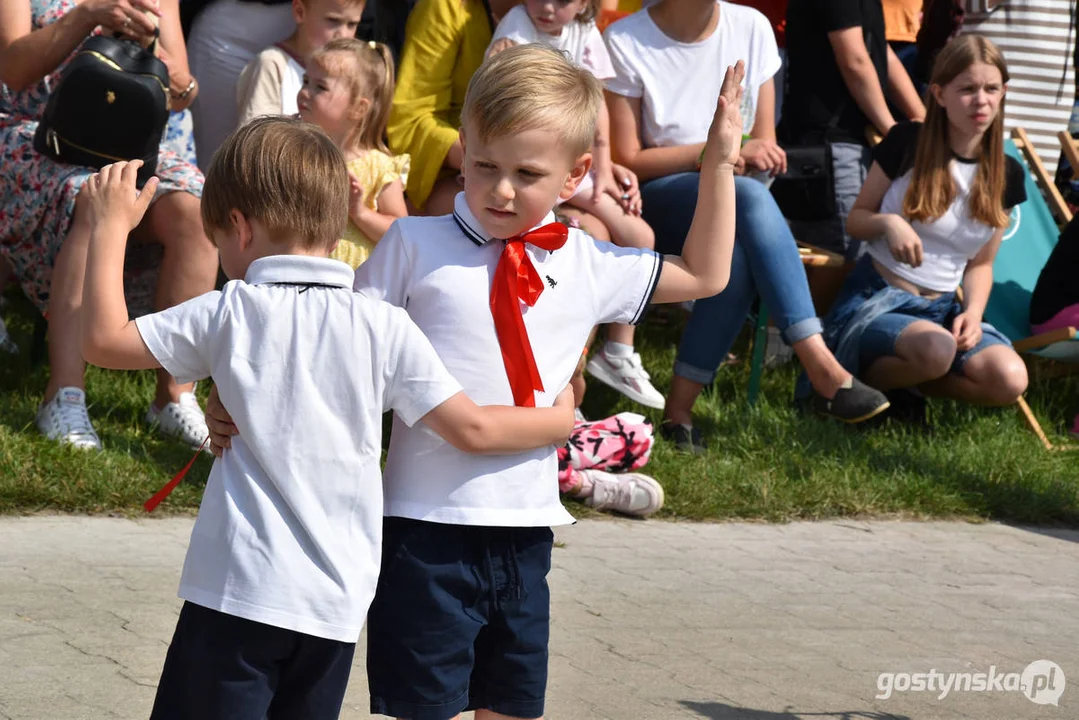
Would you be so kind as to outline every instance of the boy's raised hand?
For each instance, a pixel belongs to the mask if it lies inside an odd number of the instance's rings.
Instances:
[[[103,167],[100,171],[89,178],[86,188],[88,194],[91,224],[95,225],[106,222],[113,222],[122,227],[125,234],[135,229],[141,221],[153,198],[158,182],[156,177],[151,178],[140,192],[136,187],[138,169],[144,164],[140,159],[128,162],[120,162]]]
[[[701,168],[717,167],[724,164],[736,165],[739,159],[743,129],[743,122],[740,111],[743,90],[741,86],[745,75],[745,62],[740,60],[735,66],[727,68],[721,88],[720,95],[709,133]]]

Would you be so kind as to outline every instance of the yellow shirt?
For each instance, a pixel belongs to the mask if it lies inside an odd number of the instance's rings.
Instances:
[[[409,16],[406,27],[406,37],[398,70],[396,91],[387,130],[390,147],[395,153],[408,153],[418,166],[408,179],[407,193],[410,200],[418,209],[424,206],[436,181],[443,172],[442,165],[450,148],[458,137],[460,114],[469,80],[482,63],[486,49],[492,38],[492,32],[482,0],[420,0]]]
[[[373,149],[346,164],[349,170],[357,179],[364,190],[364,205],[373,210],[378,210],[377,200],[379,195],[386,186],[396,180],[401,178],[402,183],[407,183],[409,171],[410,159],[408,155],[391,156]],[[377,242],[371,240],[350,220],[344,235],[330,257],[350,264],[354,270],[367,259]]]

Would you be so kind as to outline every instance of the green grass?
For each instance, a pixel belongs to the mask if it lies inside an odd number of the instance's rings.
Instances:
[[[791,393],[796,372],[793,366],[766,371],[762,397],[756,408],[746,407],[748,362],[722,368],[718,381],[698,403],[695,414],[710,446],[707,456],[689,457],[659,441],[646,470],[664,484],[667,504],[660,516],[701,520],[745,518],[779,521],[802,518],[887,516],[891,517],[991,519],[1040,524],[1079,525],[1079,452],[1045,452],[1014,409],[979,409],[942,401],[931,401],[931,426],[928,430],[892,423],[871,430],[846,426],[802,413],[791,406]],[[142,419],[153,390],[153,374],[108,372],[91,369],[87,378],[91,416],[107,449],[101,454],[75,452],[42,439],[32,422],[47,376],[46,367],[29,367],[31,314],[25,302],[13,297],[4,315],[23,353],[16,357],[0,356],[0,513],[51,511],[132,514],[191,457],[189,450],[149,433]],[[1079,379],[1073,376],[1034,385],[1027,398],[1053,441],[1068,444],[1063,432],[1079,406]],[[645,324],[637,343],[659,389],[667,388],[681,324]],[[157,512],[188,512],[197,507],[211,460],[198,459],[188,478]],[[591,417],[638,408],[597,382],[592,382],[583,410]],[[579,516],[590,512],[572,501],[568,506]],[[660,414],[649,411],[656,423]]]

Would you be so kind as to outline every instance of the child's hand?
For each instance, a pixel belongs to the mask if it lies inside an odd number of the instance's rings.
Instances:
[[[885,235],[891,254],[895,260],[915,268],[919,267],[923,260],[923,246],[919,236],[909,223],[903,217],[891,214]]]
[[[89,178],[86,185],[90,209],[89,218],[92,225],[111,222],[121,225],[125,236],[137,227],[145,214],[153,198],[158,182],[157,177],[152,177],[140,192],[136,187],[137,172],[143,163],[140,159],[128,162],[120,162],[103,167],[100,171]]]
[[[717,168],[723,165],[729,165],[733,168],[739,161],[743,127],[743,121],[740,114],[740,107],[743,91],[741,84],[745,75],[745,62],[740,60],[735,66],[727,68],[713,120],[709,130],[702,169]]]
[[[505,50],[516,45],[516,43],[512,40],[505,37],[493,42],[487,53],[486,58],[491,58]]]
[[[553,404],[554,408],[561,410],[565,413],[567,423],[565,437],[562,441],[563,445],[569,438],[576,425],[576,419],[575,412],[576,406],[574,392],[571,384],[567,384],[558,395]]]
[[[349,210],[350,216],[355,222],[355,218],[360,217],[369,209],[364,205],[365,194],[365,190],[360,182],[352,172],[349,172],[350,184],[350,191]]]
[[[981,319],[968,312],[963,312],[956,316],[953,322],[952,332],[957,344],[957,349],[960,353],[974,348],[982,338]]]

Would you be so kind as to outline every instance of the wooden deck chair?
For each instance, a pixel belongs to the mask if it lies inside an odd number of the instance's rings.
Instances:
[[[1059,227],[1054,214],[1064,223],[1071,219],[1071,213],[1023,130],[1014,129],[1011,140],[1006,140],[1006,152],[1019,160],[1028,171],[1026,183],[1027,200],[1013,211],[1012,223],[1005,232],[1004,240],[994,262],[994,284],[985,313],[985,319],[1010,339],[1018,352],[1063,362],[1079,363],[1079,342],[1076,338],[1076,328],[1069,328],[1032,336],[1029,321],[1029,308],[1031,296],[1039,275],[1059,238]],[[1019,408],[1029,426],[1047,449],[1054,449],[1026,401],[1020,397]]]

